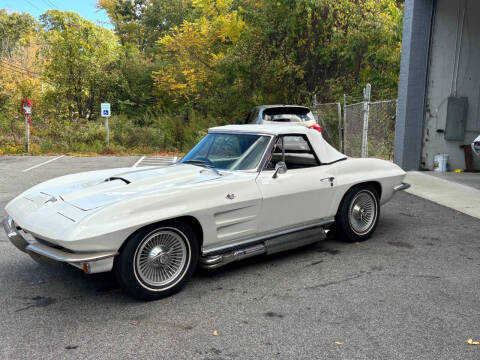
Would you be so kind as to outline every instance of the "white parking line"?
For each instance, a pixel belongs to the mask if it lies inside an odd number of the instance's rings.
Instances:
[[[137,166],[145,157],[146,156],[142,156],[132,167],[137,167]]]
[[[175,162],[176,162],[177,157],[161,156],[144,156],[138,160],[133,167],[151,166],[160,167],[165,167]]]
[[[37,168],[46,164],[52,162],[61,158],[65,156],[64,154],[53,159],[48,160],[44,162],[31,167],[24,170],[21,172],[26,172],[33,169]]]

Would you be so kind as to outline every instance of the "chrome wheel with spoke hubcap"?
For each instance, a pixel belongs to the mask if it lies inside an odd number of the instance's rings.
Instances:
[[[134,268],[136,274],[142,282],[154,287],[160,287],[165,286],[173,282],[177,278],[184,268],[187,258],[187,248],[185,238],[172,229],[161,229],[149,234],[140,244],[136,250]]]
[[[114,267],[117,279],[123,289],[131,295],[140,299],[151,300],[162,298],[170,295],[180,290],[194,272],[198,260],[199,246],[196,234],[188,224],[173,220],[159,225],[151,225],[139,230],[130,237],[125,244],[115,262]]]
[[[373,233],[378,222],[380,212],[379,199],[379,193],[381,189],[376,186],[369,184],[360,184],[351,188],[344,196],[341,202],[335,218],[334,228],[340,237],[345,240],[353,242],[359,242],[368,239]]]
[[[377,215],[377,201],[374,195],[370,191],[366,190],[362,190],[355,195],[351,202],[349,209],[349,222],[352,229],[355,233],[359,235],[363,235],[369,232],[372,226],[375,224]]]

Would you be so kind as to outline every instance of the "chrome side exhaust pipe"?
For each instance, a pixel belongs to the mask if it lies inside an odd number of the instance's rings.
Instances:
[[[322,227],[318,227],[301,231],[301,232],[292,233],[265,240],[264,242],[259,244],[250,246],[240,249],[215,255],[200,257],[200,264],[203,268],[212,269],[218,268],[232,262],[241,260],[255,256],[265,254],[269,255],[304,246],[326,239],[326,230]]]
[[[212,269],[220,267],[232,262],[241,260],[258,255],[266,253],[266,248],[264,244],[259,244],[253,246],[231,252],[223,254],[216,255],[205,257],[201,257],[200,260],[201,266],[205,268]]]

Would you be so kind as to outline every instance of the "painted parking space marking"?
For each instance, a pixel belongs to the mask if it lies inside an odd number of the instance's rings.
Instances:
[[[39,167],[47,164],[54,161],[59,159],[65,156],[66,155],[62,155],[57,157],[46,161],[31,167],[26,169],[22,170],[22,172],[26,172]]]
[[[143,162],[142,161],[145,157],[146,156],[142,156],[132,167],[137,167],[139,163]]]
[[[175,156],[143,156],[132,166],[134,167],[147,166],[158,166],[165,167],[177,161],[177,157]]]

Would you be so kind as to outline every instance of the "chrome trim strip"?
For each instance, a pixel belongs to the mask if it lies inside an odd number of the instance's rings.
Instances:
[[[256,135],[273,136],[277,136],[276,135],[271,133],[272,132],[263,132],[260,130],[257,132],[247,131],[237,130],[225,129],[213,130],[211,127],[208,131],[208,134],[215,133],[226,134],[224,133],[231,134],[237,134]]]
[[[242,239],[237,241],[219,245],[215,244],[208,248],[202,249],[202,257],[220,254],[231,250],[240,247],[265,240],[271,238],[280,236],[295,232],[312,228],[319,227],[331,224],[334,222],[334,217],[330,217],[322,219],[318,222],[286,229],[279,231],[258,236],[252,238]]]
[[[276,142],[278,138],[277,136],[273,136],[264,153],[258,165],[257,171],[260,173],[262,172],[269,161],[270,161],[271,155],[275,146]]]
[[[78,263],[85,262],[96,261],[116,256],[119,253],[115,252],[106,252],[84,253],[71,253],[63,251],[59,249],[52,248],[40,243],[34,243],[36,244],[31,244],[26,247],[26,252],[37,254],[52,260],[68,263]]]
[[[393,188],[394,191],[402,191],[407,189],[410,188],[411,185],[407,183],[403,183],[402,181],[402,183],[394,187]]]

